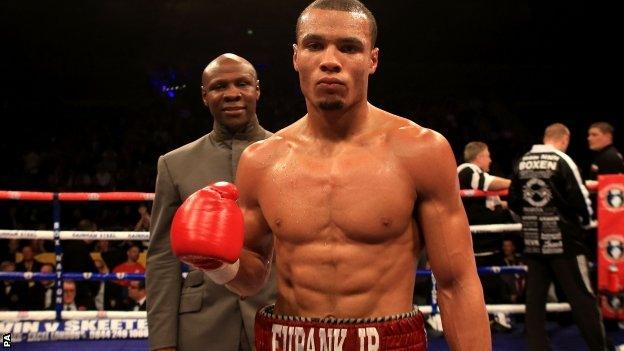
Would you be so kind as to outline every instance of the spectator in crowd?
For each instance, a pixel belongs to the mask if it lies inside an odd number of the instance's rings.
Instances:
[[[34,253],[31,246],[28,245],[23,247],[21,251],[22,255],[22,260],[15,265],[15,270],[19,272],[39,272],[43,264],[34,258]],[[21,292],[25,294],[20,298],[24,306],[29,305],[29,296],[32,295],[36,282],[33,280],[20,280],[13,283],[17,288]]]
[[[130,307],[130,310],[135,311],[146,311],[146,296],[145,283],[144,279],[139,281],[131,281],[128,287],[128,296],[132,299],[133,303]]]
[[[85,240],[63,240],[61,243],[63,249],[62,262],[64,272],[85,272],[98,273],[90,253],[90,243]],[[79,300],[86,299],[92,299],[97,294],[98,282],[94,281],[82,281],[74,283],[77,288],[77,293]],[[81,231],[97,231],[97,224],[89,219],[83,219],[79,221],[77,229]]]
[[[8,261],[11,262],[16,262],[17,254],[19,251],[19,240],[15,239],[10,239],[6,240],[0,240],[0,262]]]
[[[514,274],[505,274],[492,276],[496,281],[497,285],[500,289],[498,292],[499,299],[496,303],[511,304],[519,303],[524,301],[525,281],[525,277],[524,273],[516,273]],[[516,251],[516,247],[514,241],[510,238],[506,238],[502,240],[501,255],[499,255],[500,261],[495,264],[497,266],[514,266],[523,264],[520,260],[519,256]],[[497,312],[492,314],[491,319],[491,325],[493,330],[507,332],[512,331],[515,318],[511,315],[503,312]]]
[[[95,306],[92,299],[88,297],[77,299],[77,288],[75,282],[71,280],[65,280],[63,283],[63,311],[77,311],[94,310]]]
[[[126,261],[126,255],[119,247],[111,245],[111,242],[107,240],[100,240],[95,243],[94,251],[100,253],[101,257],[107,267],[115,267],[120,264]]]
[[[23,308],[24,304],[24,299],[25,295],[23,289],[24,285],[11,280],[2,280],[2,289],[0,292],[0,310],[19,310]],[[0,265],[0,270],[3,272],[15,272],[16,268],[14,262],[4,261]]]
[[[32,241],[31,239],[29,246],[30,246],[32,250],[34,255],[37,255],[48,251],[45,246],[46,241],[41,239],[33,239]]]
[[[21,251],[22,255],[22,260],[18,263],[17,263],[15,267],[16,271],[23,272],[39,272],[41,268],[42,263],[38,261],[34,258],[34,252],[30,246],[24,246]]]
[[[103,253],[109,251],[110,247],[110,241],[106,240],[98,240],[95,244],[94,251],[96,252]]]
[[[526,283],[525,275],[520,273],[513,274],[500,275],[503,282],[504,292],[504,297],[502,303],[520,303],[524,302],[525,287]],[[524,263],[516,249],[516,245],[513,239],[509,238],[505,238],[502,242],[502,251],[501,260],[497,266],[515,266],[524,265]]]
[[[113,273],[145,273],[145,268],[142,264],[138,262],[140,254],[140,249],[138,245],[133,245],[126,251],[127,257],[126,262],[120,264],[113,269]],[[128,280],[121,280],[116,283],[123,286],[128,286],[130,281]]]
[[[35,282],[34,287],[35,288],[29,289],[29,309],[38,310],[50,310],[54,309],[55,303],[55,281],[53,280],[43,280]],[[43,273],[53,273],[54,269],[53,265],[47,263],[42,265],[40,272]]]
[[[9,255],[10,253],[12,259],[11,260],[12,262],[16,262],[16,256],[19,251],[19,248],[20,244],[18,239],[10,239],[8,244],[9,250]]]
[[[76,291],[76,287],[75,282],[66,279],[63,283],[63,311],[78,311],[78,306],[75,301],[77,292]]]
[[[138,214],[139,212],[140,217],[134,228],[135,231],[149,231],[151,218],[150,219],[150,214],[146,205],[142,204],[141,204],[138,209]]]
[[[613,144],[613,137],[614,129],[612,125],[606,122],[597,122],[590,125],[587,138],[590,149],[596,153],[590,169],[590,179],[597,180],[598,175],[605,174],[613,174],[624,173],[624,162],[622,154],[620,154]]]
[[[122,297],[122,287],[107,280],[103,280],[99,282],[98,289],[94,299],[95,306],[97,310],[118,310],[123,308]],[[100,274],[109,274],[110,270],[106,264],[102,259],[97,259],[93,261]]]
[[[140,217],[134,228],[135,231],[149,231],[151,223],[151,217],[148,208],[145,204],[141,204],[138,209],[138,214],[139,212]],[[149,239],[141,242],[143,248],[147,248],[149,245]]]

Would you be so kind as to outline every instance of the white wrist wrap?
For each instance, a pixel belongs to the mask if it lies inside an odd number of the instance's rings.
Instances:
[[[205,275],[217,284],[222,285],[227,283],[234,279],[239,269],[240,260],[238,260],[232,264],[225,263],[217,269],[209,271],[205,271]]]

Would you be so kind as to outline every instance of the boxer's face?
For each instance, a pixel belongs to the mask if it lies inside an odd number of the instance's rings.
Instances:
[[[378,59],[378,49],[372,47],[369,23],[364,14],[330,10],[311,9],[301,17],[293,57],[294,68],[299,74],[301,89],[307,101],[322,110],[339,110],[350,106],[357,102],[367,100],[368,77],[376,70]]]
[[[202,98],[204,103],[210,110],[215,120],[233,132],[241,131],[256,113],[256,104],[259,98],[260,93],[258,81],[255,76],[252,68],[248,65],[236,62],[222,62],[203,74]]]

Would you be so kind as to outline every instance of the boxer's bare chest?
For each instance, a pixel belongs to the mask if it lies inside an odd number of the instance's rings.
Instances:
[[[294,147],[277,160],[262,180],[259,195],[260,204],[268,223],[277,237],[293,243],[303,243],[318,240],[353,240],[359,242],[383,242],[403,233],[410,222],[414,199],[414,192],[405,169],[387,146],[379,143],[360,143],[328,147]]]

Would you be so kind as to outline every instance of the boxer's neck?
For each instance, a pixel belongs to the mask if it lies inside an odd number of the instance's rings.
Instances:
[[[332,140],[347,140],[362,134],[368,130],[371,123],[371,111],[374,107],[365,100],[361,102],[343,109],[333,111],[323,110],[317,107],[308,108],[307,125],[310,133],[317,138]]]

